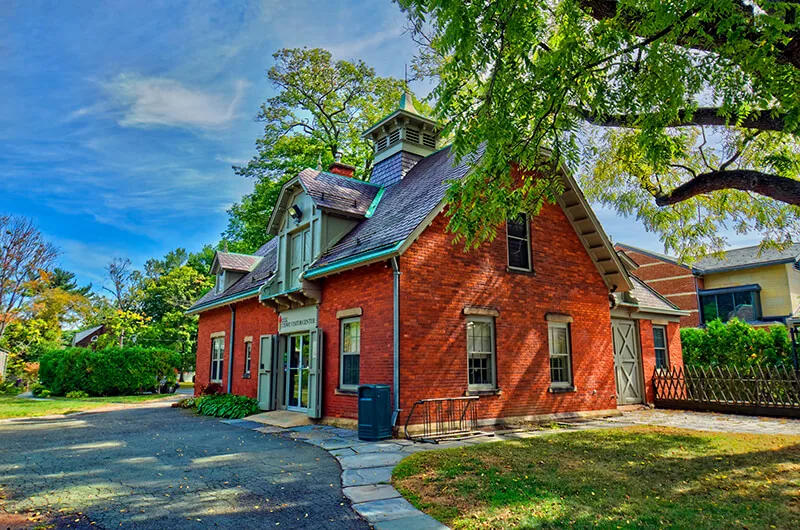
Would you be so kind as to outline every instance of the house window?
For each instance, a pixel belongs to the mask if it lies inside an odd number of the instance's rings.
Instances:
[[[667,352],[666,329],[664,326],[653,326],[654,347],[655,353],[655,361],[656,369],[664,369],[668,368],[668,356]]]
[[[225,278],[225,271],[223,270],[219,272],[218,271],[216,278],[216,292],[221,294],[224,290]]]
[[[700,292],[700,302],[702,323],[705,324],[718,318],[725,323],[735,317],[743,321],[754,321],[761,318],[758,292],[758,288],[742,289],[734,288]]]
[[[551,387],[566,388],[572,386],[571,349],[569,335],[569,325],[566,323],[549,322],[548,326],[549,340]]]
[[[470,317],[467,322],[468,383],[470,390],[488,390],[496,388],[495,365],[495,340],[494,319],[490,317]]]
[[[222,381],[223,366],[224,346],[224,337],[216,337],[212,339],[211,366],[210,378],[211,382],[221,383]]]
[[[340,388],[345,389],[356,389],[359,384],[360,337],[360,318],[350,318],[341,320],[340,361]]]
[[[252,343],[250,340],[245,343],[245,358],[243,378],[249,378],[251,373],[251,365]]]
[[[529,225],[527,215],[523,213],[514,219],[507,219],[507,226],[508,265],[510,269],[527,271],[531,270],[530,242]]]

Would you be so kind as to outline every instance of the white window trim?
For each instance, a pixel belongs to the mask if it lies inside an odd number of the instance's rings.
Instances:
[[[211,383],[217,383],[221,384],[223,380],[222,378],[222,374],[224,362],[224,358],[225,342],[224,337],[218,337],[212,337],[211,350],[211,366],[209,375],[209,379]],[[214,344],[216,340],[220,340],[222,344],[221,354],[219,359],[215,361],[215,351]],[[213,372],[213,367],[215,362],[219,364],[217,372],[218,378],[216,379],[212,379],[211,376]]]
[[[663,332],[664,344],[663,348],[664,352],[665,366],[662,368],[656,367],[656,369],[663,369],[664,370],[669,369],[670,365],[669,350],[668,346],[669,344],[667,336],[667,327],[663,325],[653,325],[652,327],[654,335],[653,339],[654,353],[654,360],[657,366],[657,350],[659,349],[655,344],[655,330],[660,328]]]
[[[531,247],[530,228],[530,219],[526,213],[519,214],[525,217],[525,229],[526,231],[524,240],[526,241],[526,248],[528,256],[528,268],[517,267],[510,264],[510,253],[509,238],[522,239],[518,237],[509,235],[508,226],[508,220],[506,220],[506,234],[507,258],[507,265],[509,270],[527,272],[533,272]]]
[[[244,364],[243,377],[245,376],[249,377],[251,375],[252,355],[252,343],[253,345],[252,337],[248,337],[245,339]],[[248,345],[251,351],[248,354]]]
[[[497,390],[497,373],[496,350],[496,338],[495,321],[494,317],[488,316],[469,315],[466,320],[465,328],[465,338],[467,342],[466,347],[466,361],[467,375],[468,391],[493,391]],[[492,382],[488,384],[469,384],[469,362],[471,353],[469,350],[468,328],[467,324],[470,322],[484,322],[489,323],[490,331],[491,353],[490,357],[491,375]]]
[[[560,389],[567,388],[573,388],[574,382],[574,378],[572,362],[572,350],[569,323],[550,321],[548,324],[548,347],[549,351],[548,364],[548,370],[551,370],[550,362],[554,355],[553,348],[552,329],[564,329],[566,332],[566,354],[568,381],[564,382],[554,382],[552,379],[552,371],[550,374],[550,384],[551,388],[556,388]],[[563,354],[556,354],[560,357],[563,357]]]
[[[344,359],[345,355],[353,356],[357,356],[359,360],[359,381],[360,379],[360,359],[361,327],[361,316],[357,317],[345,318],[340,320],[340,341],[339,355],[340,359],[339,366],[339,389],[352,391],[357,390],[360,383],[355,385],[345,385],[343,381],[344,369]],[[352,323],[357,322],[359,323],[359,331],[358,350],[356,353],[350,352],[344,352],[344,332],[346,324]]]

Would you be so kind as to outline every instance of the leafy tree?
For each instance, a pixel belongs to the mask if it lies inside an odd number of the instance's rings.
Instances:
[[[718,230],[729,226],[740,232],[759,231],[766,244],[786,243],[800,233],[800,155],[799,132],[800,20],[797,3],[730,0],[555,0],[523,3],[516,0],[398,0],[408,12],[416,40],[424,45],[425,68],[439,76],[437,111],[454,133],[455,154],[463,157],[484,142],[486,150],[479,169],[451,190],[450,228],[472,245],[494,235],[491,227],[523,210],[533,214],[559,195],[561,184],[552,168],[562,163],[580,173],[589,197],[616,208],[620,214],[638,216],[671,249],[687,259],[721,249],[725,242]],[[517,178],[512,161],[525,171],[539,170],[542,176]]]
[[[113,296],[113,301],[117,309],[123,311],[127,311],[133,309],[137,302],[137,290],[141,274],[133,268],[131,260],[128,258],[115,257],[107,265],[105,269],[112,286],[102,288]]]
[[[79,287],[75,278],[75,274],[64,269],[55,267],[49,277],[49,286],[52,288],[58,288],[70,293],[79,294],[86,297],[92,290],[92,285],[91,283],[83,287]]]
[[[198,272],[205,275],[209,275],[215,252],[211,245],[205,245],[200,251],[190,254],[187,260],[186,265],[192,268]]]
[[[53,265],[57,256],[57,251],[53,245],[44,240],[41,234],[31,221],[25,217],[5,215],[0,214],[0,338],[2,338],[7,325],[14,320],[23,304],[34,293],[47,283],[47,273]]]

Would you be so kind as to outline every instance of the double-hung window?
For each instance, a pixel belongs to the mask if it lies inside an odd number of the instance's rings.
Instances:
[[[359,384],[360,338],[360,318],[349,318],[341,320],[340,361],[340,389],[353,390],[357,388]]]
[[[251,373],[251,367],[252,345],[252,341],[248,340],[245,344],[245,358],[244,367],[243,378],[249,378]]]
[[[571,345],[570,347],[569,326],[567,323],[554,322],[549,322],[548,326],[550,361],[551,387],[556,388],[567,388],[572,387]]]
[[[508,265],[509,269],[523,271],[531,271],[530,235],[527,214],[521,213],[517,218],[507,220],[507,233]]]
[[[663,326],[653,326],[654,347],[655,353],[655,363],[656,369],[664,369],[668,368],[668,355],[666,333],[666,328]]]
[[[482,317],[472,316],[467,321],[467,346],[468,368],[468,386],[470,390],[492,390],[496,388],[495,332],[493,317]]]
[[[221,383],[223,375],[224,341],[224,337],[216,337],[212,339],[211,363],[210,380],[212,382]]]

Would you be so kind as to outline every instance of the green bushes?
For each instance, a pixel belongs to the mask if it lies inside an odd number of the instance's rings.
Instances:
[[[229,394],[215,394],[198,397],[195,401],[198,413],[209,416],[237,419],[258,413],[259,409],[257,400],[244,396]]]
[[[65,396],[66,398],[75,399],[81,399],[89,397],[88,393],[84,391],[80,390],[75,391],[67,392]]]
[[[681,328],[681,337],[684,364],[696,366],[724,366],[742,368],[757,366],[791,366],[792,361],[790,340],[785,326],[777,325],[766,328],[756,328],[737,319],[724,323],[717,319],[707,324],[706,328]]]
[[[34,397],[47,398],[51,397],[51,393],[44,385],[37,383],[30,386],[30,390]]]
[[[41,383],[55,395],[64,395],[71,392],[80,391],[92,396],[104,396],[127,395],[155,390],[161,380],[165,378],[172,384],[177,380],[176,370],[180,365],[180,356],[176,353],[165,349],[133,347],[119,348],[113,347],[100,350],[93,350],[82,348],[72,348],[51,351],[43,354],[40,360],[39,378]]]

